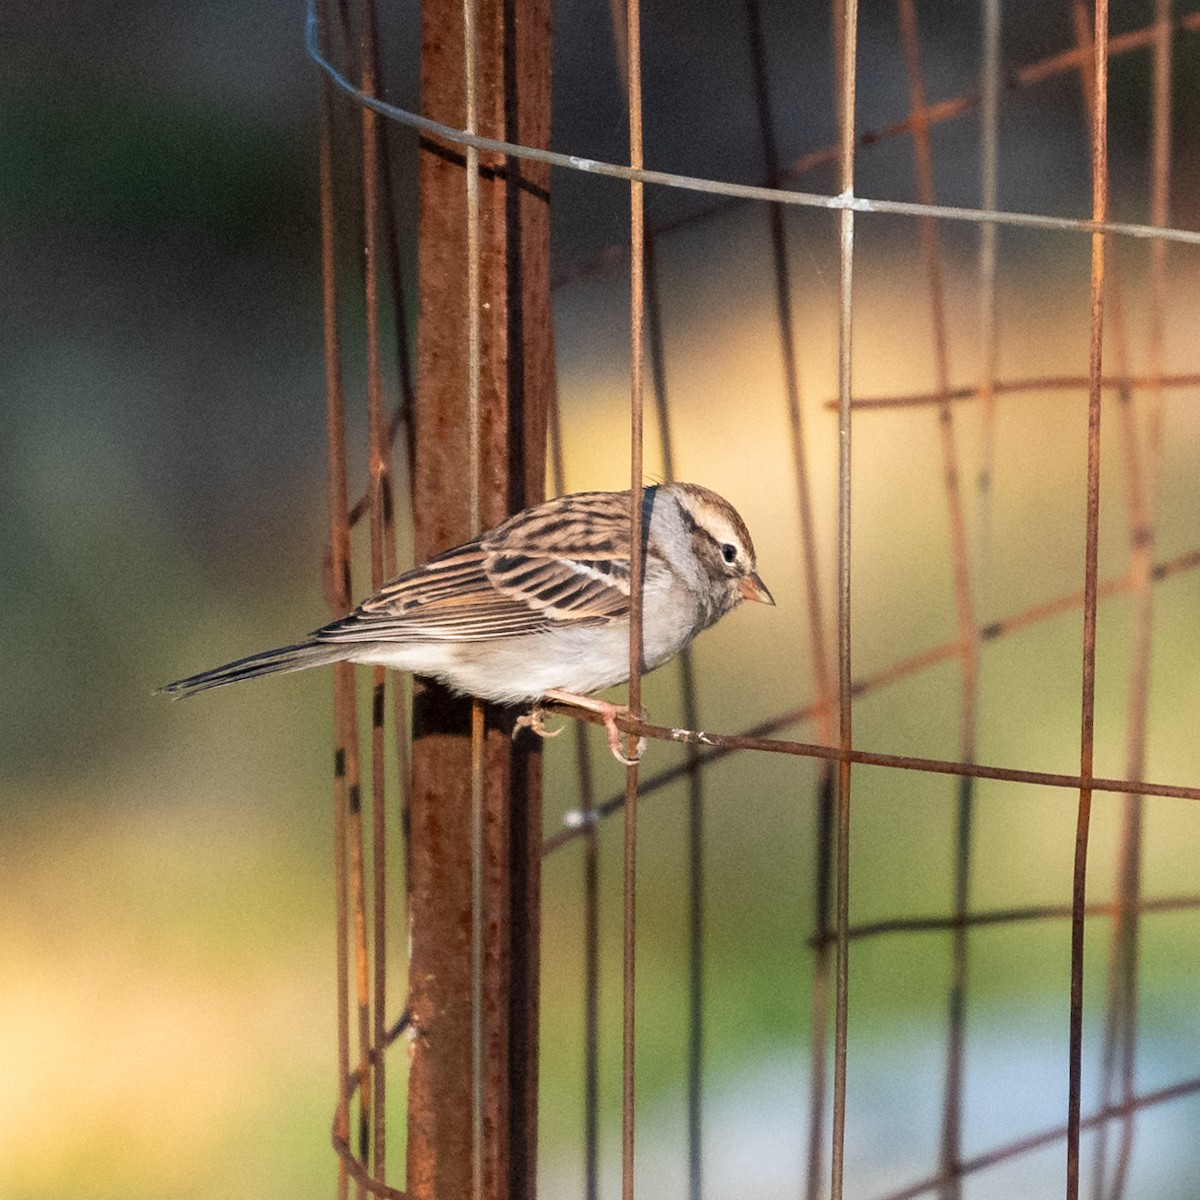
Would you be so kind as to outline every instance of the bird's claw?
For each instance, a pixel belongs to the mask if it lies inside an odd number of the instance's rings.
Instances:
[[[622,735],[616,723],[617,716],[630,718],[628,707],[558,689],[549,689],[544,694],[544,699],[595,713],[601,717],[606,731],[608,746],[615,759],[626,766],[633,766],[639,762],[646,745],[646,738],[639,737],[633,758],[623,754],[620,743]],[[537,705],[529,716],[517,719],[519,724],[528,725],[538,731],[542,709]]]
[[[528,713],[519,715],[515,722],[512,735],[514,739],[521,729],[528,728],[535,734],[544,739],[558,737],[562,732],[564,727],[552,730],[547,729],[544,724],[545,710],[540,706],[536,706]]]
[[[640,762],[641,757],[646,747],[646,740],[643,736],[638,738],[634,755],[630,758],[624,754],[620,747],[621,733],[616,724],[615,716],[618,711],[627,716],[627,710],[614,708],[613,711],[604,713],[604,721],[608,744],[610,750],[616,760],[627,766],[633,766]]]

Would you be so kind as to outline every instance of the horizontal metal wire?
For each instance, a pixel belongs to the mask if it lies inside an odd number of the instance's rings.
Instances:
[[[1066,920],[1072,916],[1072,906],[1064,904],[1056,905],[1033,905],[1003,909],[981,910],[961,915],[925,916],[889,918],[850,926],[849,933],[850,940],[860,940],[901,933],[927,933],[1046,920]],[[1087,918],[1112,916],[1122,909],[1131,910],[1141,914],[1191,911],[1200,908],[1200,895],[1141,898],[1128,906],[1118,902],[1090,903],[1084,909]],[[832,944],[833,934],[829,933],[821,937],[809,937],[808,944],[815,947],[823,942]]]
[[[1072,789],[1088,786],[1094,790],[1121,794],[1154,795],[1182,799],[1200,800],[1200,787],[1030,770],[853,749],[846,751],[834,746],[749,735],[731,735],[655,725],[619,714],[613,718],[621,731],[652,739],[734,750],[751,750],[836,761],[844,758],[856,764]],[[550,703],[545,710],[601,725],[605,724],[605,714]],[[620,808],[606,804],[596,809],[598,817]],[[546,854],[557,845],[556,839],[549,839],[544,848]]]
[[[357,103],[399,123],[457,145],[546,163],[552,166],[602,176],[722,196],[828,210],[936,218],[974,224],[992,224],[1086,234],[1105,233],[1134,238],[1200,245],[1200,231],[1124,222],[1104,222],[1002,210],[989,210],[859,197],[849,192],[832,195],[729,182],[645,169],[542,149],[475,135],[390,104],[364,93],[322,56],[317,43],[314,0],[310,0],[306,29],[307,54],[338,88]]]
[[[978,385],[963,385],[942,391],[929,391],[870,397],[855,396],[851,404],[856,410],[871,409],[920,407],[979,398],[983,389]],[[1200,387],[1200,372],[1157,375],[1106,375],[1101,378],[1100,385],[1103,390],[1128,391],[1147,389],[1179,389]],[[1091,383],[1085,375],[1058,375],[1000,380],[989,385],[993,395],[1026,393],[1044,391],[1085,390]],[[825,401],[825,409],[836,410],[838,403],[835,398]]]
[[[852,749],[843,754],[847,761],[856,764],[1078,790],[1082,785],[1101,792],[1200,800],[1200,788],[1138,780],[1128,780],[1038,771]],[[844,758],[840,747],[746,734],[732,735],[660,726],[618,715],[614,718],[621,731],[647,738],[703,746],[719,751],[751,750],[834,761]],[[568,826],[543,842],[544,858],[584,833],[585,823],[580,814],[571,814]],[[586,710],[551,704],[545,710],[597,724],[604,724],[603,715]],[[624,796],[616,796],[588,813],[587,822],[597,821],[622,809]],[[653,788],[643,787],[643,796]]]

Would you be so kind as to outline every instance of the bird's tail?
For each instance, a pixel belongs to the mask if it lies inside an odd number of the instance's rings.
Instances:
[[[226,684],[269,674],[289,672],[328,664],[346,658],[346,647],[312,641],[300,643],[264,651],[164,685],[157,690],[177,697],[190,695]]]

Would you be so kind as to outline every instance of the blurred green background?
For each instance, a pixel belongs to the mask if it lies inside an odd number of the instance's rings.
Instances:
[[[328,1196],[334,1175],[328,1133],[336,1093],[328,676],[316,671],[171,705],[150,690],[169,679],[292,637],[323,622],[324,425],[315,190],[316,71],[304,60],[299,8],[135,4],[10,6],[0,21],[2,429],[0,440],[0,860],[5,916],[0,927],[0,1195],[26,1198]],[[801,567],[766,214],[736,207],[660,241],[666,366],[678,471],[729,496],[747,519],[778,608],[738,612],[697,644],[702,725],[733,731],[811,698]],[[809,1007],[815,769],[805,761],[743,755],[707,775],[705,1163],[712,1195],[791,1196],[801,1187]],[[912,411],[862,414],[855,424],[854,669],[863,675],[953,636],[954,616],[936,417]],[[924,935],[863,943],[853,953],[848,1182],[867,1195],[931,1171],[935,1164],[949,939]],[[968,1152],[1060,1122],[1065,1112],[1067,927],[1063,922],[991,928],[973,940],[966,1125]],[[1075,590],[1082,583],[1085,396],[1056,391],[1003,399],[998,412],[991,562],[978,582],[981,622]],[[683,1086],[686,1039],[685,795],[674,786],[642,806],[639,989],[639,1176],[645,1195],[687,1194]],[[647,159],[662,168],[757,182],[763,174],[742,18],[711,3],[647,15]],[[627,482],[627,281],[608,270],[558,289],[555,322],[569,487],[618,487]],[[854,919],[945,913],[950,902],[955,788],[947,779],[855,772]],[[983,655],[980,760],[1069,773],[1078,767],[1080,617],[1073,613],[988,645]],[[547,862],[543,1000],[543,1194],[581,1193],[582,966],[579,849]],[[1088,239],[1005,230],[999,284],[1001,375],[1081,374],[1087,365]],[[867,395],[934,387],[931,332],[915,225],[895,218],[861,219],[856,266],[855,389]],[[788,214],[794,311],[828,623],[833,610],[837,268],[835,223],[828,214]],[[977,790],[975,906],[1064,903],[1069,894],[1075,799],[1068,793],[988,783]],[[1012,96],[1003,110],[1002,205],[1086,215],[1090,188],[1078,82],[1068,77]],[[1200,778],[1197,578],[1185,573],[1156,586],[1148,777],[1188,785]],[[1197,923],[1186,912],[1143,922],[1139,1088],[1200,1074],[1196,1034]],[[556,8],[555,148],[620,159],[625,118],[603,8]],[[833,138],[827,14],[765,4],[763,14],[784,161]],[[879,751],[956,757],[958,672],[945,664],[863,698],[855,707],[855,741]],[[1195,388],[1167,396],[1156,559],[1195,548],[1200,415]],[[620,829],[604,828],[602,1042],[605,1195],[615,1189],[619,1101]],[[627,200],[615,183],[554,175],[555,273],[567,274],[623,240]],[[1146,220],[1148,58],[1114,62],[1112,149],[1116,214]],[[1130,1194],[1195,1197],[1194,1099],[1150,1112],[1140,1124]],[[1132,601],[1105,600],[1100,624],[1097,772],[1122,774]],[[860,123],[873,128],[901,117],[907,102],[892,6],[862,14]],[[1161,896],[1195,891],[1193,804],[1148,803],[1144,890]],[[924,2],[930,99],[973,89],[979,60],[973,10]],[[975,231],[944,230],[954,379],[973,382],[978,364]],[[1173,223],[1196,227],[1195,35],[1177,45]],[[1200,272],[1194,247],[1171,248],[1167,369],[1192,370]],[[1106,406],[1102,575],[1125,571],[1128,541],[1116,405]],[[933,131],[940,200],[975,204],[977,123],[972,116]],[[1147,247],[1123,241],[1114,248],[1134,369],[1146,369]],[[1061,1194],[1061,1147],[973,1179],[971,1196]],[[1068,6],[1012,16],[1005,59],[1016,66],[1071,44]],[[409,3],[384,14],[391,98],[414,107],[417,10]],[[901,139],[860,155],[860,193],[913,199],[910,143]],[[1096,921],[1089,947],[1087,1102],[1094,1103],[1108,928]],[[981,415],[971,403],[955,409],[970,533],[978,539]],[[1111,895],[1120,801],[1101,795],[1094,820],[1092,895]],[[570,738],[547,744],[546,830],[576,805]],[[653,718],[681,720],[674,668],[646,681]],[[650,220],[669,222],[702,206],[694,196],[649,192]],[[1149,21],[1146,4],[1116,7],[1114,31]],[[410,197],[414,144],[400,138],[401,193]],[[601,752],[595,759],[605,795],[623,775]],[[678,749],[652,746],[648,771],[677,762]],[[361,352],[352,324],[346,338],[352,378]],[[652,430],[647,471],[661,470]]]

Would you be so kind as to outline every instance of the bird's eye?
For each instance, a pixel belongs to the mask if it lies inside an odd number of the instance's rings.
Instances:
[[[725,563],[731,565],[736,562],[738,555],[737,547],[730,543],[726,543],[721,546],[722,557]]]

